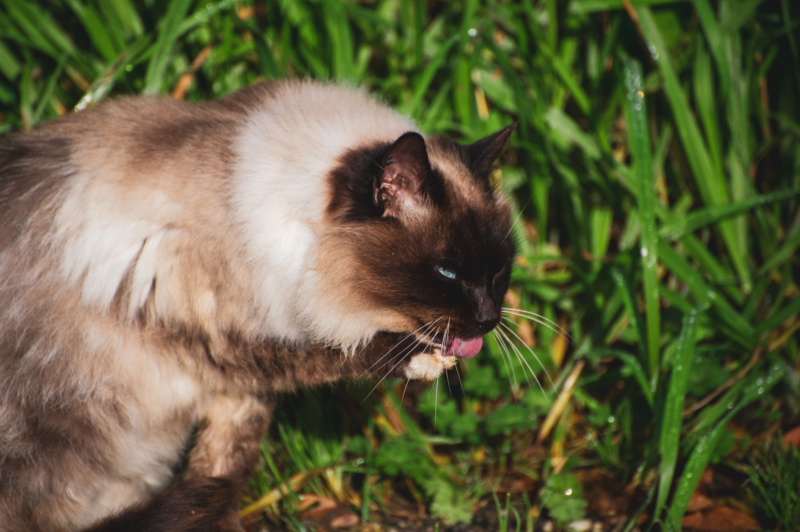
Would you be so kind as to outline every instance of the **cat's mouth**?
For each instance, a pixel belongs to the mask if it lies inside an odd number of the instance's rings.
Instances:
[[[482,347],[483,341],[482,337],[470,338],[450,337],[443,341],[442,338],[437,335],[430,344],[435,347],[442,347],[445,356],[453,356],[461,358],[473,358],[479,353]]]
[[[483,342],[482,337],[468,339],[464,339],[456,337],[451,340],[444,355],[449,356],[455,356],[463,358],[473,358],[478,354],[481,349]]]

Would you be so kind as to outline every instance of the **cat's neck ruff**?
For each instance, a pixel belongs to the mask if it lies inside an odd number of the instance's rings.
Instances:
[[[327,180],[330,171],[339,164],[339,158],[349,149],[378,142],[390,142],[402,134],[416,128],[412,122],[361,92],[336,86],[308,83],[279,89],[274,95],[281,105],[265,105],[248,117],[235,142],[236,164],[231,184],[230,197],[233,212],[241,230],[248,261],[252,268],[252,288],[265,335],[293,342],[317,341],[340,347],[349,352],[370,339],[377,330],[391,321],[393,317],[374,313],[339,292],[340,286],[326,286],[326,277],[321,270],[332,266],[320,263],[319,242],[326,229],[322,214],[329,199]]]

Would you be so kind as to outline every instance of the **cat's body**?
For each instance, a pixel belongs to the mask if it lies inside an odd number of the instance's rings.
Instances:
[[[219,478],[231,494],[217,505],[216,525],[200,523],[198,530],[236,528],[236,498],[257,458],[258,442],[268,427],[271,395],[341,378],[389,373],[410,378],[434,378],[454,363],[454,355],[472,356],[480,345],[478,338],[497,323],[512,256],[507,206],[488,186],[488,171],[510,133],[508,128],[467,148],[443,139],[422,139],[409,121],[357,91],[313,83],[276,82],[254,86],[214,103],[192,105],[165,99],[121,99],[0,142],[0,531],[79,530],[125,508],[146,501],[169,484],[187,452],[184,485],[202,490]],[[215,503],[201,498],[183,513],[210,512]],[[162,520],[162,529],[182,529]]]

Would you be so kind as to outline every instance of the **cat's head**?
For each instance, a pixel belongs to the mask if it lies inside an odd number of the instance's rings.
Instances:
[[[445,138],[426,138],[412,131],[391,142],[353,149],[342,158],[340,166],[331,174],[330,200],[326,211],[327,229],[321,243],[321,268],[325,270],[330,296],[339,299],[341,313],[359,313],[364,330],[412,333],[429,344],[440,346],[445,353],[465,357],[475,356],[482,345],[480,338],[499,323],[504,295],[507,291],[514,252],[509,205],[490,183],[491,168],[515,126],[510,126],[465,147]]]

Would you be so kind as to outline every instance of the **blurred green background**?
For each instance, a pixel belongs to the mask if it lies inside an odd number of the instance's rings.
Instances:
[[[166,94],[195,102],[216,98],[262,79],[296,77],[332,80],[363,86],[417,120],[423,130],[469,142],[518,120],[497,179],[514,204],[519,251],[502,334],[489,337],[483,354],[428,387],[386,381],[371,394],[372,384],[351,383],[284,398],[246,501],[246,522],[256,531],[262,524],[291,530],[326,529],[336,518],[365,528],[407,522],[409,529],[497,530],[570,529],[590,521],[618,531],[648,525],[677,530],[728,512],[735,522],[776,530],[791,529],[800,521],[800,456],[791,443],[800,440],[800,381],[798,375],[800,197],[800,6],[792,0],[664,0],[310,1],[0,0],[0,132],[22,130],[117,94]]]

